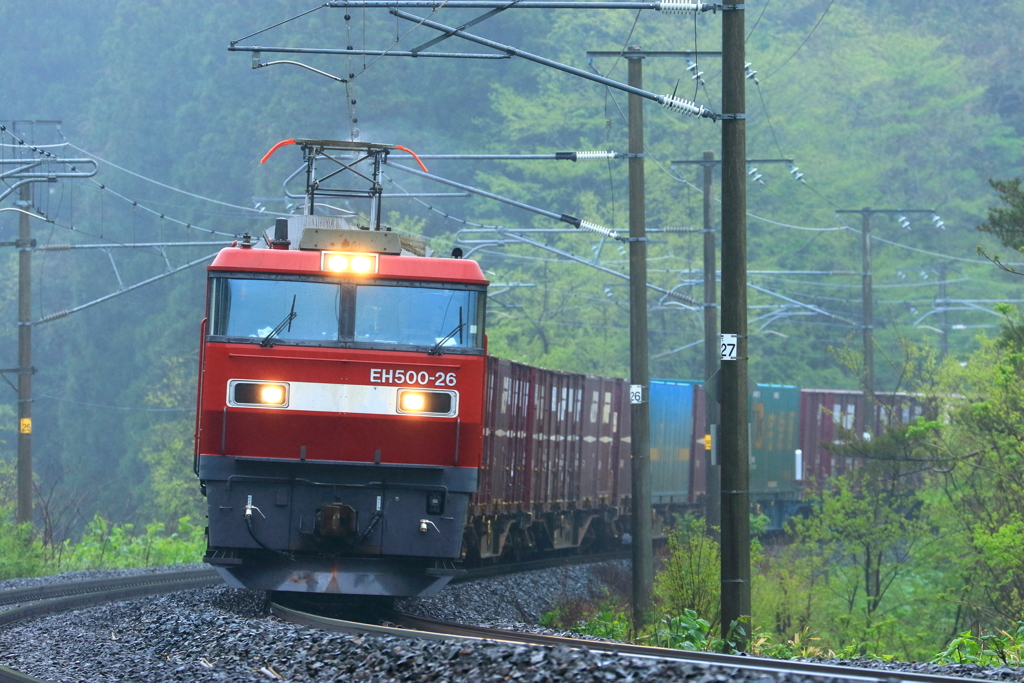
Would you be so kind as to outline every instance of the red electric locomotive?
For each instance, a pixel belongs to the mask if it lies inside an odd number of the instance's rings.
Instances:
[[[452,563],[460,556],[469,498],[476,490],[483,440],[486,345],[484,326],[487,281],[476,261],[426,257],[423,243],[403,238],[380,224],[380,169],[392,145],[296,139],[303,151],[306,175],[305,215],[277,220],[273,238],[245,239],[220,253],[209,267],[207,316],[202,325],[195,468],[208,501],[208,548],[205,558],[232,585],[256,589],[391,596],[433,595],[456,573]],[[355,214],[333,217],[312,215],[316,200],[326,197],[369,200],[369,220],[361,227]],[[370,190],[328,189],[325,181],[351,169],[370,182]],[[332,165],[318,180],[317,163]]]

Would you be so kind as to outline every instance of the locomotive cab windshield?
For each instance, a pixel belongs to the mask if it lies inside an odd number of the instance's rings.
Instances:
[[[209,316],[211,341],[308,346],[356,347],[418,351],[434,354],[452,352],[483,355],[484,288],[464,285],[375,280],[371,283],[342,283],[309,279],[255,277],[242,273],[212,278]]]

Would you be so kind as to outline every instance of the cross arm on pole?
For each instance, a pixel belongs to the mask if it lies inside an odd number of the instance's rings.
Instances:
[[[670,161],[670,165],[690,165],[713,166],[717,166],[721,165],[721,159],[709,159],[707,160],[676,160]],[[790,158],[772,159],[748,159],[744,160],[749,164],[754,163],[762,164],[769,163],[778,163],[793,164],[794,160]]]
[[[498,14],[508,8],[507,6],[493,9],[459,26],[460,31],[484,21],[489,18]],[[419,46],[412,48],[411,51],[414,55],[419,53],[424,50],[449,38],[451,35],[446,33],[431,40]]]
[[[691,2],[684,0],[665,0],[641,2],[631,1],[543,0],[361,0],[337,0],[325,3],[327,7],[347,9],[356,8],[392,8],[401,7],[436,10],[443,8],[482,9],[608,9],[653,10],[668,14],[688,14],[742,9],[744,5]]]
[[[936,209],[874,209],[866,207],[862,209],[842,210],[836,210],[835,214],[858,214],[862,215],[885,214],[893,215],[897,214],[918,213],[937,214]]]
[[[519,208],[570,224],[579,229],[593,232],[618,241],[629,241],[629,238],[621,236],[614,231],[586,220],[566,214],[559,214],[536,207],[498,195],[431,174],[422,172],[399,164],[389,163],[390,166],[411,174],[426,178]]]
[[[442,32],[449,36],[453,35],[464,39],[499,51],[511,56],[515,56],[626,92],[654,101],[673,111],[719,121],[722,116],[702,106],[688,100],[672,95],[660,95],[573,67],[484,38],[392,7],[389,12],[399,18]]]
[[[23,169],[19,169],[4,176],[17,180],[12,184],[7,185],[5,190],[0,193],[0,202],[19,188],[30,183],[45,182],[55,182],[63,178],[82,178],[95,176],[98,170],[96,161],[92,159],[62,159],[55,163],[71,164],[92,165],[92,170],[80,170],[74,165],[70,165],[70,170],[64,171],[51,171],[27,172]]]
[[[628,55],[633,58],[662,57],[687,57],[685,58],[722,57],[721,51],[650,51],[642,50],[629,49],[620,51],[586,51],[587,58],[606,57],[620,57]]]
[[[237,52],[253,52],[253,69],[260,68],[281,62],[260,62],[262,53],[301,54],[319,54],[344,56],[407,57],[428,57],[458,59],[510,59],[509,55],[500,54],[472,53],[445,53],[386,50],[320,48],[305,48],[273,46],[269,47],[254,45],[247,46],[231,45],[227,50]],[[338,78],[319,70],[315,70],[333,79]]]

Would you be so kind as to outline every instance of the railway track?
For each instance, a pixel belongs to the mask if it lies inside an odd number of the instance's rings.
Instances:
[[[633,657],[683,663],[720,669],[725,677],[732,671],[793,675],[876,683],[961,683],[975,679],[906,671],[883,670],[668,649],[467,626],[396,613],[388,615],[388,623],[380,625],[331,618],[272,603],[271,612],[280,619],[313,628],[358,635],[370,634],[440,641],[490,641],[509,644],[580,650],[598,654]],[[204,568],[117,578],[54,584],[0,592],[0,605],[17,605],[0,613],[0,627],[28,618],[109,602],[216,585],[222,581],[214,571]],[[574,563],[615,559],[618,555],[583,558],[561,558],[531,563],[516,569],[538,569],[564,564],[569,560]],[[0,666],[0,683],[44,683],[46,681]],[[468,571],[462,581],[509,572],[505,567],[487,567]]]
[[[122,577],[50,584],[0,591],[0,629],[23,619],[38,617],[57,612],[152,595],[175,592],[219,584],[223,580],[213,569],[205,568],[163,572]],[[629,558],[629,552],[625,551],[598,555],[580,555],[556,557],[513,565],[489,565],[471,569],[454,579],[459,582],[507,574],[512,571],[528,571],[567,565],[623,559]],[[46,683],[43,680],[0,666],[0,683]],[[3,607],[11,605],[16,605],[4,611]]]

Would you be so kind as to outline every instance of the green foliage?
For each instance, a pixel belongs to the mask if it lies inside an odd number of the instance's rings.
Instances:
[[[653,633],[649,636],[648,641],[651,646],[688,650],[708,651],[713,643],[711,624],[706,620],[699,617],[696,611],[689,609],[685,609],[682,614],[664,618],[654,625]]]
[[[0,506],[0,580],[33,576],[45,573],[43,548],[30,524],[17,525],[12,520],[13,512],[10,507]]]
[[[861,469],[854,474],[838,478],[816,498],[812,515],[792,521],[796,541],[784,554],[789,571],[799,576],[799,585],[807,594],[806,609],[786,619],[787,626],[802,628],[810,626],[827,637],[835,647],[844,648],[852,642],[865,644],[869,651],[885,652],[894,646],[919,647],[906,633],[893,640],[900,614],[908,617],[935,597],[918,582],[935,559],[938,546],[932,525],[918,513],[919,504],[910,481],[903,482]]]
[[[999,630],[997,634],[973,635],[971,631],[961,633],[951,640],[947,648],[935,656],[933,662],[939,664],[975,664],[981,666],[1021,667],[1024,651],[1024,622],[1018,621],[1013,632]]]
[[[604,605],[599,612],[591,618],[575,626],[573,630],[580,634],[623,641],[629,641],[632,634],[632,626],[631,619],[622,611],[618,609],[613,605]]]
[[[1024,543],[1020,533],[1024,528],[1024,449],[1018,436],[1024,432],[1024,360],[1014,315],[1000,340],[986,343],[964,365],[949,363],[944,368],[939,382],[944,401],[942,423],[932,441],[939,466],[932,470],[926,497],[929,515],[950,534],[947,543],[955,557],[945,597],[958,607],[954,633],[991,631],[1018,618],[1024,611]]]
[[[189,413],[184,417],[151,424],[139,441],[139,458],[149,465],[152,500],[148,509],[153,517],[164,519],[171,528],[177,520],[185,516],[200,520],[205,514],[205,507],[192,466],[194,417]],[[195,383],[191,358],[167,357],[160,360],[163,372],[156,384],[147,394],[144,405],[161,408],[170,408],[187,404],[194,399]]]
[[[717,629],[720,617],[720,548],[718,543],[706,533],[704,520],[696,518],[680,520],[670,532],[667,543],[669,554],[663,568],[655,577],[654,595],[661,610],[668,615],[685,615],[690,613],[706,615],[711,628]]]
[[[143,533],[138,534],[133,524],[112,525],[97,515],[87,526],[79,544],[65,542],[62,553],[58,557],[58,571],[102,569],[116,569],[151,566],[164,566],[193,563],[200,559],[205,545],[205,536],[203,526],[193,525],[187,516],[177,520],[177,531],[166,535],[164,525],[158,521],[145,525]]]
[[[990,183],[997,193],[1004,206],[989,207],[987,221],[977,226],[980,231],[993,234],[1007,247],[1020,252],[1024,246],[1024,191],[1021,187],[1021,181],[1018,177],[1007,181],[990,180]]]

